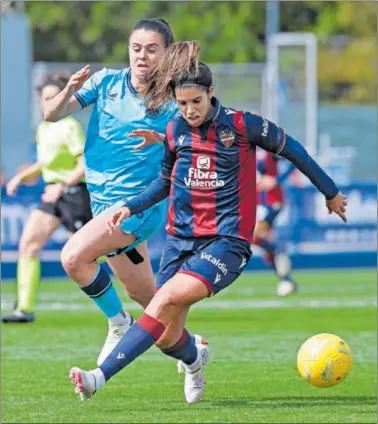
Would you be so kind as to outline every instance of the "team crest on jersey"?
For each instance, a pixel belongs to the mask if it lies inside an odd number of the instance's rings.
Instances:
[[[231,147],[235,140],[235,134],[231,131],[227,131],[223,130],[219,135],[221,141],[223,145],[227,148]]]

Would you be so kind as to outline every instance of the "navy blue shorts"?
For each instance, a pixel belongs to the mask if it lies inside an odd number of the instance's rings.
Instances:
[[[188,239],[184,239],[168,235],[161,261],[156,283],[157,288],[160,288],[177,273],[182,273],[194,276],[204,283],[208,289],[210,296],[217,293],[231,284],[239,277],[252,254],[250,249],[250,245],[247,241],[236,238],[223,236],[209,238],[205,237]]]
[[[256,220],[259,221],[263,221],[267,223],[270,227],[272,227],[275,220],[283,208],[282,204],[269,205],[259,204],[257,207],[256,216]]]

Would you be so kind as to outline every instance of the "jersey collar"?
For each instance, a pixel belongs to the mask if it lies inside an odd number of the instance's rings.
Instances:
[[[141,97],[139,92],[136,90],[132,84],[131,79],[131,68],[129,68],[129,69],[126,76],[126,84],[132,95],[139,97]]]
[[[218,118],[221,106],[217,98],[213,97],[211,99],[211,103],[214,107],[214,108],[210,116],[207,120],[202,123],[201,127],[210,125]]]
[[[213,122],[218,118],[221,106],[220,103],[216,97],[212,97],[211,100],[211,102],[214,107],[213,111],[207,122]]]

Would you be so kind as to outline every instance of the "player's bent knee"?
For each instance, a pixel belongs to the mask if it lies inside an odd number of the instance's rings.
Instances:
[[[79,270],[82,264],[81,255],[79,250],[74,247],[70,247],[70,243],[67,243],[62,250],[61,255],[61,260],[63,267],[67,273],[67,274],[71,275],[76,273],[75,272]]]
[[[156,319],[160,321],[165,325],[166,325],[185,308],[178,299],[170,294],[159,295],[159,292],[152,300],[149,304],[145,310],[146,313],[152,316]]]
[[[19,246],[19,254],[24,256],[33,257],[37,255],[41,250],[43,246],[42,243],[39,242],[30,238],[26,238],[28,239],[21,239]]]

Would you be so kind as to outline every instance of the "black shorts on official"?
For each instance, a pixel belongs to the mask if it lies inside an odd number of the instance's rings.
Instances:
[[[67,229],[69,231],[73,233],[77,231],[92,219],[92,215],[90,205],[90,197],[85,183],[81,183],[77,185],[69,187],[67,192],[63,194],[55,204],[42,202],[37,209],[49,214],[57,217]]]

